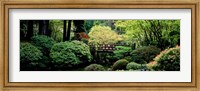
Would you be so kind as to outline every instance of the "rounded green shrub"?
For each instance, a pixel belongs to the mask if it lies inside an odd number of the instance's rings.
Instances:
[[[62,69],[63,67],[63,69],[75,66],[85,62],[90,62],[92,58],[90,51],[89,46],[82,42],[78,41],[72,41],[70,42],[62,42],[54,44],[54,45],[51,50],[50,52],[50,56],[53,60],[52,62],[56,68]]]
[[[123,59],[116,61],[113,65],[112,70],[121,70],[126,69],[126,67],[128,63],[128,61],[124,59]]]
[[[41,60],[43,55],[41,51],[36,47],[29,43],[20,43],[20,67],[21,69],[19,70],[25,70],[36,69],[33,67],[39,66],[37,65],[42,65],[40,61]]]
[[[47,36],[43,35],[36,35],[38,36],[33,36],[31,39],[32,44],[38,48],[40,50],[46,55],[48,56],[51,48],[55,43],[55,41],[51,38]]]
[[[87,71],[104,71],[105,70],[103,66],[98,64],[92,64],[86,67],[85,68],[84,70]]]
[[[75,53],[77,57],[80,57],[78,58],[82,61],[86,61],[91,62],[92,61],[92,57],[90,51],[90,47],[86,44],[81,41],[77,41],[75,40],[71,42],[72,44],[72,46],[75,46],[71,48],[74,53]]]
[[[153,61],[153,59],[156,55],[160,53],[161,50],[158,48],[154,46],[143,46],[145,47],[138,48],[134,50],[131,52],[132,58],[132,60],[135,60],[133,61],[140,64],[149,63],[152,59]]]
[[[127,64],[126,69],[131,70],[136,70],[141,69],[141,65],[137,63],[133,62],[131,62]]]
[[[154,68],[156,70],[158,70],[157,68],[159,68],[159,70],[163,70],[168,71],[180,71],[180,47],[178,46],[176,47],[167,49],[163,51],[157,56],[153,59],[156,61],[157,61],[157,62],[156,69]]]
[[[129,55],[132,49],[130,48],[132,47],[122,46],[117,46],[115,47],[116,49],[112,52],[114,53],[114,57],[118,59],[121,59],[126,57],[128,53]]]

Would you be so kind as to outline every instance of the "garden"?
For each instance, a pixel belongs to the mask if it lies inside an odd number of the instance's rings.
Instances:
[[[20,20],[20,71],[180,71],[180,20]]]

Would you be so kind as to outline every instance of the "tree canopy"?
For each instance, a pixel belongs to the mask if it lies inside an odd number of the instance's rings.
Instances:
[[[96,25],[98,26],[94,26],[92,27],[90,32],[89,33],[90,40],[89,43],[94,44],[111,44],[116,43],[121,40],[123,39],[114,31],[109,27],[107,26],[102,26]]]

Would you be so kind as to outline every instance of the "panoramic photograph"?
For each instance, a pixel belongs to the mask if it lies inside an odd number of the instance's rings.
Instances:
[[[180,20],[20,20],[20,71],[180,71]]]

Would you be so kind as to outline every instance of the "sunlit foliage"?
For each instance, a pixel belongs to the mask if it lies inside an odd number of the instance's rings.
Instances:
[[[114,31],[110,29],[112,28],[105,26],[95,26],[93,27],[92,27],[91,31],[89,33],[90,40],[89,41],[90,44],[112,44],[116,43],[121,40],[123,39]]]

